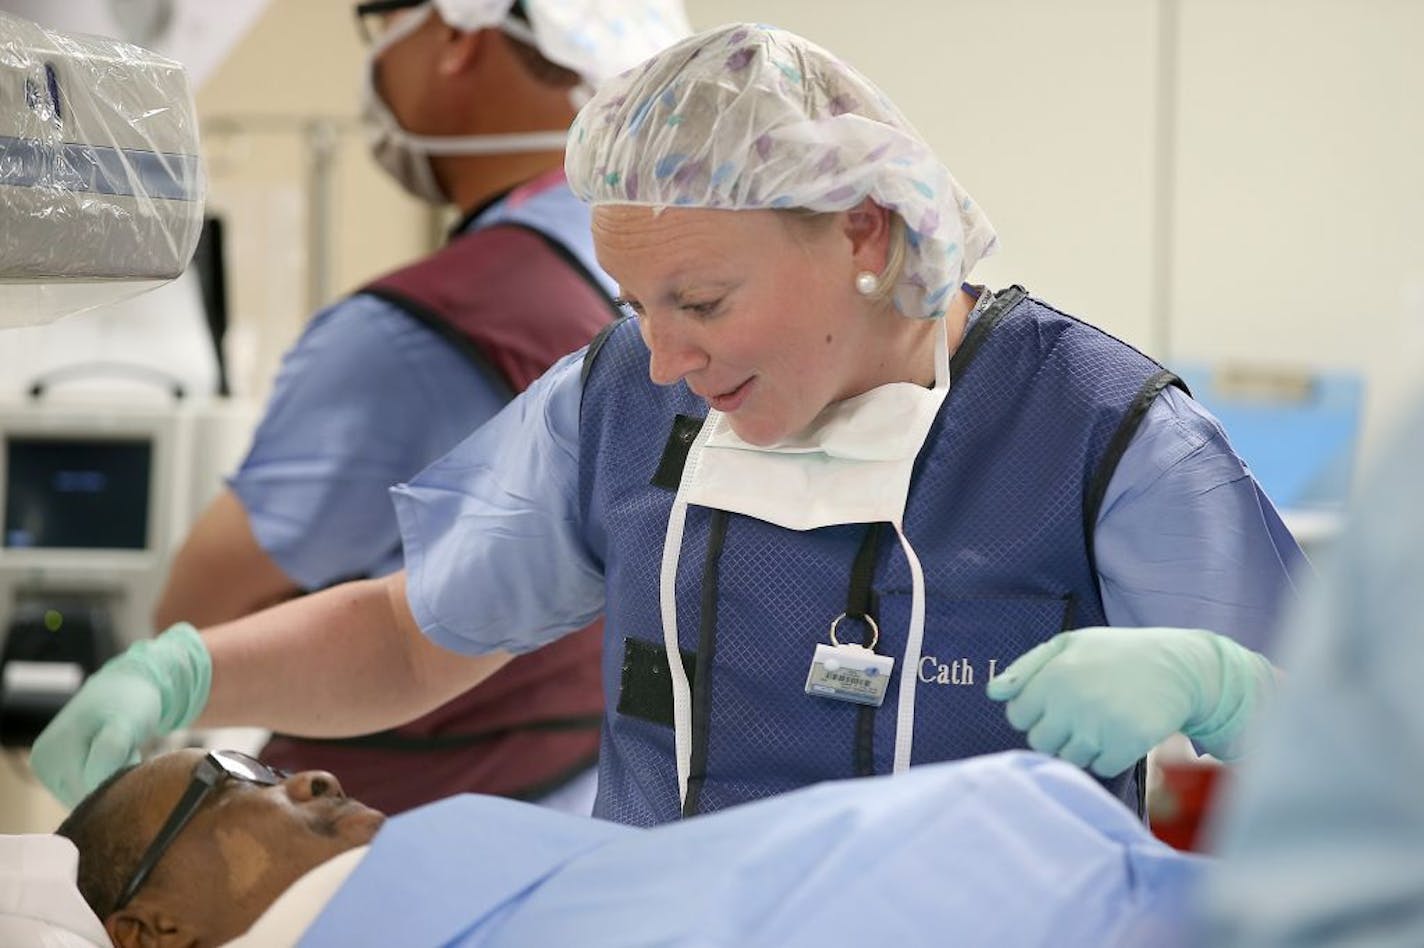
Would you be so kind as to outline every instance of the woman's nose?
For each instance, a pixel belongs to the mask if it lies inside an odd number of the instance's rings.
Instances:
[[[345,797],[344,792],[337,778],[329,772],[317,770],[308,770],[291,775],[283,782],[289,797],[296,802],[302,802],[320,797],[330,796]]]
[[[642,316],[639,320],[641,332],[650,352],[649,374],[652,381],[659,385],[672,385],[706,364],[708,356],[687,339],[686,335],[673,326],[671,318]]]

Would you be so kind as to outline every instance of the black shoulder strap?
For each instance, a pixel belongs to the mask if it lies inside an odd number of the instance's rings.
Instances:
[[[1187,392],[1185,384],[1177,375],[1165,369],[1159,369],[1144,382],[1115,432],[1091,479],[1083,513],[1083,521],[1089,564],[1096,574],[1093,539],[1095,526],[1108,485],[1124,453],[1135,435],[1152,403],[1166,387],[1175,386]]]
[[[581,369],[580,378],[581,388],[585,388],[594,362],[610,335],[620,326],[634,317],[624,316],[602,328],[589,344]]]
[[[968,367],[986,340],[1003,318],[1027,296],[1027,292],[1022,286],[1014,285],[996,294],[982,315],[977,319],[967,335],[960,343],[950,361],[950,380],[958,378]]]

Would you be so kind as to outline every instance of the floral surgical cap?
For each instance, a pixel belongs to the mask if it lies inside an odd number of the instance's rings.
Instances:
[[[566,164],[570,186],[592,205],[614,204],[731,209],[798,208],[827,212],[851,209],[867,197],[904,219],[907,239],[906,267],[894,294],[895,307],[908,316],[941,317],[952,294],[980,258],[996,250],[996,236],[985,214],[961,188],[902,114],[873,84],[843,61],[795,34],[761,25],[733,24],[692,36],[604,84],[578,115],[570,133]]]
[[[548,60],[575,71],[592,86],[643,61],[647,56],[687,36],[690,31],[681,0],[523,0],[523,9],[529,23],[535,45]],[[508,28],[509,16],[516,0],[435,0],[435,5],[445,23],[455,28],[469,31],[495,26]]]

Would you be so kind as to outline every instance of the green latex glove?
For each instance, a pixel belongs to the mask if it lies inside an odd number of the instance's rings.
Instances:
[[[141,746],[152,739],[182,727],[194,720],[207,702],[211,680],[211,658],[197,631],[187,623],[176,624],[155,639],[140,641],[96,670],[35,741],[30,757],[31,768],[50,791],[66,805],[71,807],[115,771],[138,760]]]
[[[1251,721],[1255,707],[1274,690],[1274,669],[1262,656],[1222,636],[1197,629],[1092,627],[1061,633],[1023,654],[987,685],[989,698],[1006,702],[1009,723],[1026,733],[1032,749],[1059,757],[1106,777],[1125,771],[1163,739],[1178,731],[1193,739],[1200,748],[1225,761],[1240,755],[1240,738]]]

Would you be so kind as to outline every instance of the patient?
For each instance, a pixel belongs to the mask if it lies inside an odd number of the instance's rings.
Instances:
[[[210,761],[201,750],[183,750],[159,756],[144,764],[118,772],[86,798],[56,831],[74,842],[80,854],[77,883],[82,894],[117,945],[221,944],[243,933],[278,896],[309,869],[372,839],[385,816],[343,795],[339,782],[329,774],[313,771],[286,777],[243,755],[219,751]],[[162,834],[169,843],[151,845]]]
[[[285,777],[242,755],[187,750],[156,757],[98,788],[60,828],[79,847],[79,888],[117,945],[216,945],[238,936],[239,945],[589,945],[1082,944],[1103,945],[1161,943],[1157,927],[1196,879],[1203,862],[1157,843],[1136,818],[1082,772],[1062,762],[1021,751],[917,768],[898,776],[829,783],[676,824],[645,830],[572,816],[505,799],[465,794],[390,819],[344,797],[335,778],[317,771]]]

